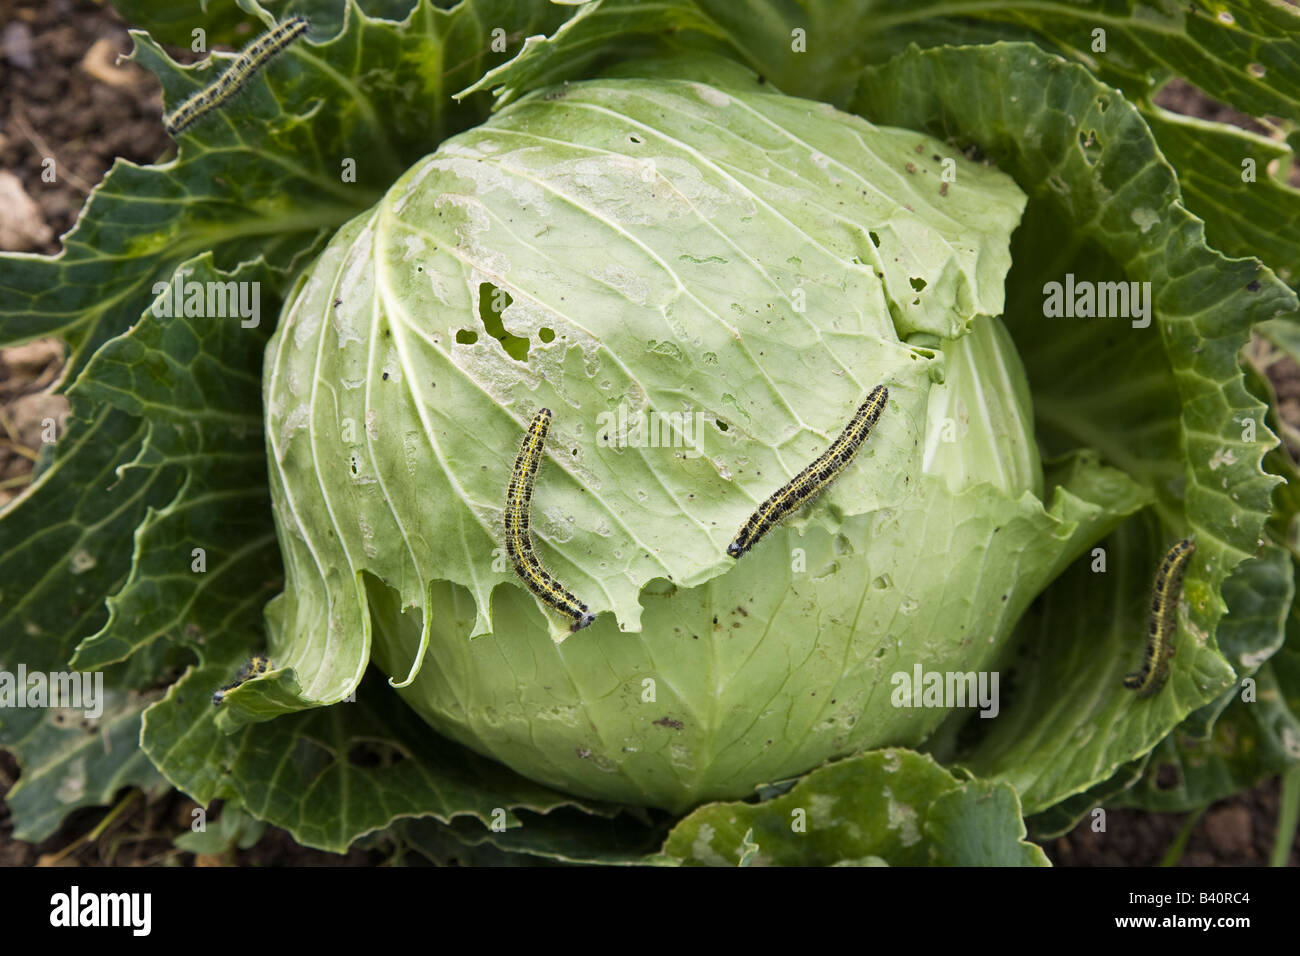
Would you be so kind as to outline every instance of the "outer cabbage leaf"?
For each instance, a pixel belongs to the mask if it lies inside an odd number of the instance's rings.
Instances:
[[[757,804],[738,803],[712,804],[698,809],[676,825],[663,846],[663,857],[689,865],[768,865],[1049,866],[1041,849],[1026,840],[1015,791],[1008,785],[976,780],[959,781],[928,757],[905,750],[891,749],[857,755],[808,773],[788,794]],[[747,847],[751,855],[749,864],[740,863]]]
[[[603,808],[542,787],[431,733],[377,676],[360,687],[354,700],[332,708],[291,715],[228,735],[219,731],[211,698],[214,690],[228,681],[242,655],[238,648],[204,651],[200,663],[169,688],[166,697],[147,710],[140,733],[141,749],[167,779],[205,807],[216,799],[234,797],[252,816],[289,830],[300,844],[342,853],[358,838],[404,818],[429,817],[448,824],[459,817],[476,817],[481,825],[520,826],[517,808],[543,813],[559,807],[579,807],[587,813],[609,813]]]
[[[129,576],[106,602],[110,616],[101,629],[79,643],[71,664],[79,670],[93,670],[124,659],[140,648],[164,637],[191,643],[228,636],[244,647],[259,629],[262,607],[281,584],[270,514],[260,422],[257,358],[263,351],[269,322],[245,329],[238,315],[159,315],[150,307],[131,330],[103,345],[70,392],[79,399],[117,407],[147,423],[147,437],[139,453],[118,468],[118,476],[174,471],[184,476],[171,501],[150,508],[135,530]],[[255,296],[271,315],[281,302],[274,290],[279,277],[260,260],[228,273],[214,269],[210,254],[184,264],[159,298],[169,309],[180,283],[198,283],[200,287],[243,288],[246,296]]]
[[[1142,111],[1165,156],[1177,170],[1180,187],[1189,210],[1206,222],[1207,242],[1231,257],[1260,257],[1294,288],[1300,281],[1300,192],[1286,181],[1294,156],[1286,141],[1272,139],[1233,127],[1172,113],[1150,104]]]
[[[261,24],[248,12],[246,0],[197,0],[196,4],[178,5],[167,0],[114,0],[112,6],[129,24],[147,32],[159,43],[188,48],[197,43],[193,30],[202,29],[205,50],[217,45],[239,45],[261,30]],[[273,0],[263,6],[275,14],[285,16],[283,3]],[[318,29],[324,24],[314,23]],[[319,21],[318,13],[312,20]]]
[[[107,616],[102,603],[103,594],[121,585],[131,566],[130,550],[119,547],[154,506],[161,506],[174,497],[179,480],[173,469],[118,472],[142,450],[148,438],[146,424],[113,407],[94,408],[76,398],[65,428],[32,486],[5,508],[0,562],[0,670],[13,676],[22,664],[28,673],[64,672],[79,639],[101,627]],[[157,787],[159,775],[132,745],[138,736],[141,709],[150,701],[132,690],[153,684],[155,674],[128,673],[120,667],[104,672],[105,709],[99,720],[82,721],[83,712],[23,707],[0,707],[0,745],[14,752],[23,774],[7,797],[18,838],[39,841],[53,832],[66,811],[108,801],[121,786]]]
[[[402,822],[397,831],[403,841],[441,865],[459,863],[465,865],[538,865],[543,863],[599,865],[673,865],[657,855],[671,821],[652,822],[623,813],[613,817],[594,817],[571,809],[557,809],[543,815],[520,809],[508,826],[495,828],[470,819],[458,819],[447,825],[426,818]]]
[[[1008,323],[1029,371],[1040,435],[1047,451],[1090,445],[1154,492],[1159,523],[1126,529],[1111,543],[1107,574],[1092,574],[1090,557],[1045,594],[1044,614],[1026,623],[1026,648],[1005,717],[970,753],[974,772],[1013,780],[1031,813],[1110,778],[1118,768],[1150,749],[1190,713],[1220,695],[1234,677],[1214,638],[1225,610],[1224,581],[1259,548],[1276,478],[1261,469],[1261,459],[1276,441],[1265,425],[1265,408],[1246,388],[1237,359],[1254,323],[1295,311],[1295,295],[1257,262],[1225,259],[1206,246],[1202,224],[1182,208],[1176,181],[1137,110],[1085,71],[1022,43],[912,51],[864,75],[857,107],[874,118],[947,133],[960,143],[976,142],[1032,192],[1008,281]],[[1145,592],[1159,557],[1173,539],[1191,533],[1197,539],[1197,558],[1186,582],[1170,688],[1154,698],[1138,701],[1119,686],[1143,640]],[[1081,278],[1152,281],[1155,319],[1147,329],[1125,321],[1044,319],[1044,283],[1073,271]]]
[[[1195,737],[1181,727],[1157,746],[1141,779],[1133,789],[1117,797],[1116,803],[1163,811],[1184,811],[1200,808],[1248,788],[1300,764],[1300,608],[1292,602],[1285,624],[1285,643],[1228,695],[1230,701],[1208,733]],[[1291,585],[1295,571],[1294,562],[1283,553],[1282,560]],[[1271,563],[1281,548],[1271,547],[1266,551]]]
[[[1109,802],[1135,784],[1140,779],[1150,755],[1148,754],[1124,765],[1110,778],[1068,798],[1029,818],[1027,824],[1031,835],[1035,841],[1041,843],[1069,832],[1083,819],[1101,805]]]
[[[76,808],[109,803],[122,787],[134,786],[155,793],[165,789],[166,783],[138,746],[141,713],[158,695],[122,690],[120,680],[106,678],[99,717],[86,718],[83,711],[64,707],[20,710],[4,709],[5,721],[0,726],[0,743],[13,750],[20,760],[21,778],[4,797],[14,823],[13,835],[16,839],[39,843],[57,831],[64,816]]]
[[[1300,118],[1300,75],[1295,68],[1295,39],[1300,33],[1300,17],[1287,6],[1262,0],[1235,0],[1230,11],[1219,3],[1127,0],[1011,0],[994,4],[977,0],[756,0],[741,5],[728,0],[660,0],[652,5],[634,0],[591,0],[550,37],[532,39],[515,59],[487,73],[472,89],[495,89],[505,103],[538,87],[589,75],[611,62],[632,55],[675,55],[702,50],[722,53],[764,76],[784,92],[843,105],[852,95],[855,78],[863,65],[882,62],[911,44],[926,46],[990,43],[999,40],[1030,40],[1086,66],[1111,86],[1139,94],[1170,74],[1181,74],[1212,96],[1232,103],[1250,114]],[[1095,49],[1100,28],[1105,51]]]

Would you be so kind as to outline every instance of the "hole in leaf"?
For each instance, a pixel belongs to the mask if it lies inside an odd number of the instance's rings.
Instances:
[[[1247,66],[1247,72],[1252,76],[1256,78],[1263,78],[1266,73],[1266,69],[1262,64],[1256,63],[1252,63]]]
[[[914,291],[920,292],[927,286],[927,282],[922,277],[910,277],[909,281]]]
[[[874,246],[879,247],[881,243],[878,234],[874,231],[869,231],[869,236]]]
[[[723,432],[729,431],[729,425],[724,421],[720,419],[715,420],[715,424],[718,429]]]
[[[1099,159],[1101,154],[1101,148],[1096,136],[1095,130],[1090,130],[1085,134],[1081,131],[1079,134],[1079,140],[1080,146],[1083,151],[1085,159],[1089,165],[1095,165]]]
[[[471,330],[463,329],[457,331],[455,338],[456,343],[471,345],[476,343],[478,339],[477,333]]]
[[[635,133],[631,133],[628,138],[631,143],[635,145],[642,145],[646,141],[641,136]]]
[[[488,334],[499,341],[510,357],[521,362],[526,361],[530,343],[528,339],[512,335],[504,327],[501,316],[513,301],[511,296],[504,290],[489,283],[481,283],[479,289],[479,315]]]
[[[812,577],[818,580],[826,578],[837,573],[840,569],[840,565],[838,561],[831,561],[818,571],[814,572]]]
[[[538,332],[539,338],[543,343],[551,343],[555,338],[555,334],[553,330],[547,327],[541,327]]]
[[[395,746],[376,740],[365,740],[352,743],[347,752],[348,763],[357,767],[367,768],[391,767],[405,760],[407,755]]]

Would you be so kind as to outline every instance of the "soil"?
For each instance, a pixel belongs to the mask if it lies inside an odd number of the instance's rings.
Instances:
[[[1185,115],[1220,123],[1230,124],[1260,135],[1269,136],[1268,126],[1226,104],[1212,100],[1191,84],[1181,79],[1173,79],[1164,85],[1154,98],[1154,102],[1165,109]]]
[[[1257,788],[1211,805],[1194,823],[1177,866],[1267,866],[1271,857],[1278,810],[1280,783],[1275,779]],[[1160,866],[1192,814],[1154,813],[1136,810],[1106,809],[1105,832],[1093,832],[1090,817],[1063,836],[1042,845],[1052,863],[1061,866]],[[1288,865],[1300,867],[1300,837],[1293,842]]]
[[[132,64],[116,65],[115,56],[131,49],[121,18],[92,0],[0,0],[0,205],[6,213],[0,244],[6,250],[57,254],[61,236],[71,228],[90,190],[118,157],[146,165],[170,151],[172,145],[160,127],[161,95],[155,78]],[[188,832],[194,803],[174,790],[151,800],[125,790],[115,796],[116,814],[99,807],[70,813],[57,834],[37,845],[13,839],[9,812],[3,798],[21,774],[14,756],[0,749],[0,866],[62,865],[371,866],[393,860],[392,850],[355,848],[345,857],[302,848],[285,832],[271,827],[254,847],[213,856],[197,855],[173,847],[172,838]],[[0,507],[22,489],[41,444],[43,421],[61,416],[67,403],[46,393],[60,372],[58,344],[46,340],[0,351]],[[1186,866],[1262,865],[1269,859],[1278,805],[1277,780],[1210,807],[1194,825],[1178,864]],[[1160,863],[1184,826],[1186,815],[1109,810],[1106,834],[1093,833],[1087,822],[1044,847],[1055,864],[1067,866],[1146,866]],[[1177,82],[1160,93],[1165,107],[1262,131],[1265,127]],[[1271,366],[1270,373],[1291,422],[1300,428],[1300,370],[1287,360]],[[1290,864],[1300,866],[1300,840],[1296,840]],[[49,159],[53,159],[54,181],[48,181]]]

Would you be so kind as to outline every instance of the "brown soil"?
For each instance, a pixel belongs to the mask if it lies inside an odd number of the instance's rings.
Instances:
[[[1276,779],[1254,790],[1211,805],[1193,825],[1177,866],[1267,866],[1272,854],[1280,788]],[[1093,832],[1089,817],[1067,834],[1043,845],[1046,853],[1057,866],[1156,866],[1162,863],[1191,814],[1152,813],[1134,810],[1110,809],[1106,811],[1106,832]],[[1292,844],[1289,865],[1300,866],[1300,837]]]
[[[117,156],[142,164],[152,162],[170,146],[160,124],[161,90],[153,75],[131,63],[116,66],[116,55],[130,52],[131,42],[119,18],[107,8],[86,0],[0,0],[0,91],[4,91],[0,127],[0,168],[16,175],[56,236],[70,230],[88,194]],[[52,254],[61,248],[57,237],[32,250]],[[41,179],[52,157],[55,183]]]
[[[1191,84],[1179,78],[1174,78],[1164,85],[1154,98],[1156,104],[1170,111],[1215,122],[1229,124],[1265,136],[1269,135],[1269,128],[1255,119],[1226,104],[1213,100]]]
[[[157,81],[134,65],[114,66],[114,53],[126,53],[131,46],[121,19],[91,0],[0,0],[0,157],[0,174],[12,173],[36,207],[22,251],[57,254],[60,236],[71,228],[90,190],[117,157],[149,164],[171,148],[160,124],[161,100]],[[0,749],[0,866],[61,865],[334,865],[369,866],[387,861],[388,851],[354,849],[344,857],[301,848],[282,830],[271,828],[254,848],[220,857],[198,857],[172,847],[172,838],[188,831],[192,801],[175,791],[149,801],[123,791],[116,800],[133,800],[95,839],[86,839],[109,813],[102,808],[71,813],[57,834],[37,846],[12,839],[9,812],[3,798],[20,774],[14,757]],[[43,394],[59,372],[59,352],[53,343],[39,342],[0,352],[0,507],[21,488],[41,443],[42,421],[62,414],[64,400]],[[1277,811],[1277,781],[1210,807],[1193,828],[1180,863],[1192,866],[1258,865],[1268,861]],[[1159,863],[1183,826],[1184,815],[1111,810],[1104,835],[1093,833],[1087,822],[1044,848],[1056,864],[1071,866],[1145,866]],[[1205,99],[1185,84],[1161,91],[1162,106],[1262,130],[1251,119]],[[1292,422],[1300,427],[1300,370],[1287,361],[1269,370]],[[42,179],[47,157],[54,159],[54,182]],[[1300,865],[1300,850],[1292,849],[1291,865]]]

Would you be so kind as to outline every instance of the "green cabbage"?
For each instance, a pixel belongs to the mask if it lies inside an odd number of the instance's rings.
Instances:
[[[879,127],[812,101],[684,81],[602,80],[544,90],[447,142],[397,180],[381,203],[340,230],[291,297],[269,349],[264,382],[274,505],[287,571],[287,590],[270,611],[279,683],[254,682],[229,697],[235,719],[344,699],[371,655],[433,728],[533,778],[571,793],[680,810],[711,798],[734,797],[864,747],[922,744],[949,713],[942,707],[899,706],[893,674],[983,671],[994,666],[1020,613],[1069,560],[1113,525],[1130,490],[1120,474],[1074,458],[1042,474],[1024,370],[1000,319],[1009,243],[1026,198],[1010,178],[922,134]],[[542,405],[556,414],[531,509],[540,559],[600,616],[575,636],[523,586],[500,553],[504,490],[524,426]],[[875,384],[889,385],[889,404],[854,464],[820,499],[735,563],[724,548],[754,506],[819,454]],[[640,416],[654,427],[620,429]]]

